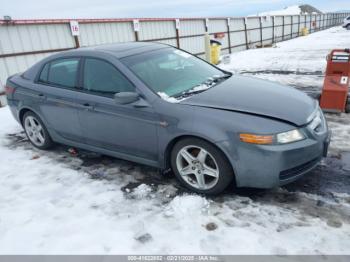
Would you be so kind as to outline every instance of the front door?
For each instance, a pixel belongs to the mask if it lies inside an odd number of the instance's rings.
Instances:
[[[159,118],[151,106],[138,107],[134,104],[121,105],[116,103],[114,99],[114,94],[120,92],[134,92],[135,88],[117,68],[108,62],[103,60],[91,58],[84,59],[83,74],[83,91],[78,95],[78,99],[85,109],[79,110],[79,118],[83,134],[87,144],[123,154],[153,161],[157,161],[158,157],[158,149],[157,126],[159,123]]]

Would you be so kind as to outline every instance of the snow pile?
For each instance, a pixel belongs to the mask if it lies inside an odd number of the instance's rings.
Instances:
[[[166,94],[167,93],[161,92],[156,93],[165,101],[169,102],[170,103],[177,103],[181,101],[181,100],[174,97],[171,97]]]
[[[285,9],[279,10],[270,11],[258,13],[258,16],[270,16],[287,15],[299,15],[303,12],[302,11],[299,5],[292,5],[294,6],[290,6],[283,8]]]

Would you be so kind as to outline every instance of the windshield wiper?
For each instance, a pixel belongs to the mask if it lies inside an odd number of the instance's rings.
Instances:
[[[176,98],[182,98],[186,97],[203,92],[212,87],[216,84],[223,80],[228,78],[232,76],[231,74],[226,74],[222,75],[216,75],[212,77],[210,77],[202,83],[193,87],[189,90],[183,92],[179,94],[174,96]]]

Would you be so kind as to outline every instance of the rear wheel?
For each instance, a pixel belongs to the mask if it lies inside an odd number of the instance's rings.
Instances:
[[[215,194],[222,193],[233,180],[233,172],[230,163],[222,152],[217,148],[208,142],[195,138],[188,138],[180,141],[174,146],[171,156],[171,165],[174,172],[179,181],[186,187],[192,191],[203,194]]]
[[[53,142],[46,128],[43,123],[37,115],[30,111],[26,112],[23,118],[23,126],[25,130],[25,132],[30,142],[36,147],[40,149],[48,149],[53,146]]]
[[[346,26],[347,30],[350,30],[350,24],[349,24]]]

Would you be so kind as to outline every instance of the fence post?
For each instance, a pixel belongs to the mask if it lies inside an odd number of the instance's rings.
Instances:
[[[323,13],[321,17],[322,17],[322,21],[321,25],[322,23],[321,29],[324,30],[324,24],[325,18],[324,20],[325,16]]]
[[[174,20],[175,24],[176,38],[177,49],[178,48],[180,48],[180,40],[179,35],[180,23],[180,19],[176,19]]]
[[[139,33],[138,35],[140,25],[139,22],[139,20],[133,20],[133,26],[135,37],[135,41],[139,41]]]
[[[260,39],[261,47],[263,47],[263,33],[262,22],[262,18],[260,15],[259,19],[260,25]]]
[[[276,43],[275,42],[275,16],[272,16],[272,44]]]
[[[207,18],[204,19],[205,27],[205,32],[209,32],[209,19]]]
[[[247,26],[247,19],[245,16],[244,21],[244,25],[245,37],[246,45],[246,49],[249,49],[248,37]]]
[[[321,26],[321,15],[319,15],[319,23],[318,28],[320,31],[322,27]]]
[[[231,47],[231,43],[230,28],[230,18],[227,18],[227,28],[228,44],[229,54],[233,53],[232,52]]]
[[[292,14],[291,19],[291,39],[293,39],[293,34],[294,20],[293,22],[294,19]]]
[[[310,24],[309,22],[310,29],[310,33],[312,33],[312,15],[310,15]]]
[[[300,27],[301,19],[301,15],[299,15],[298,18],[298,38],[300,35]]]
[[[282,22],[283,20],[282,25],[282,41],[284,41],[285,26],[285,16],[282,16],[283,19]]]

